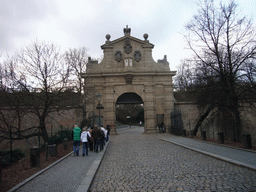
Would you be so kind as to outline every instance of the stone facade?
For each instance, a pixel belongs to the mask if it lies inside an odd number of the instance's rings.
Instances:
[[[124,36],[110,42],[110,35],[106,35],[106,42],[101,47],[104,53],[104,57],[101,63],[89,59],[86,72],[81,75],[85,80],[86,83],[85,88],[88,97],[84,99],[93,99],[94,102],[87,102],[87,110],[90,113],[98,114],[98,110],[96,108],[97,102],[95,97],[99,92],[102,96],[101,103],[104,107],[102,114],[103,118],[103,126],[110,125],[112,129],[112,133],[115,132],[115,124],[116,120],[115,107],[117,99],[124,93],[133,93],[139,95],[143,101],[145,113],[145,133],[155,133],[157,125],[157,114],[164,115],[164,124],[168,127],[170,127],[170,114],[174,107],[174,103],[172,77],[177,73],[174,71],[170,71],[169,64],[166,57],[162,60],[155,62],[152,57],[152,50],[155,46],[149,42],[147,34],[144,34],[144,40],[138,39],[130,35],[131,29],[127,27],[124,30]]]

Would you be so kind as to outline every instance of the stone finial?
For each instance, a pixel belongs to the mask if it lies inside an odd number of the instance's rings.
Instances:
[[[111,37],[108,33],[106,36],[107,41],[109,41]]]
[[[123,29],[125,37],[126,36],[128,36],[126,35],[130,36],[131,28],[128,28],[128,25],[125,26],[127,27]]]
[[[146,41],[148,37],[148,34],[146,32],[143,36]]]
[[[107,43],[111,42],[109,41],[111,37],[108,33],[106,36],[107,41],[105,42]]]
[[[149,42],[150,41],[146,39],[148,39],[148,34],[146,33],[143,35],[144,39],[145,42]]]

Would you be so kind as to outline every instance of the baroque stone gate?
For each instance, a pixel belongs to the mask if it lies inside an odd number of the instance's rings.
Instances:
[[[105,44],[101,46],[104,53],[104,57],[101,63],[99,63],[89,58],[86,71],[86,73],[81,74],[85,81],[85,98],[87,115],[99,115],[99,111],[97,107],[98,102],[95,95],[99,93],[102,95],[101,103],[105,109],[100,110],[100,115],[103,119],[103,127],[110,125],[113,134],[115,132],[116,112],[116,104],[120,96],[131,95],[141,98],[144,108],[145,133],[156,133],[157,129],[157,124],[162,120],[168,129],[171,125],[170,115],[172,110],[174,110],[174,102],[172,78],[176,73],[176,71],[170,71],[169,64],[165,55],[163,60],[154,61],[152,57],[152,50],[155,46],[149,42],[147,34],[144,34],[144,40],[138,39],[130,35],[131,30],[127,25],[124,29],[124,36],[112,41],[110,40],[111,36],[107,33]]]

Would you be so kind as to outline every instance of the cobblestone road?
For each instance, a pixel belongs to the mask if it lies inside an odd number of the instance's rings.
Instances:
[[[101,165],[91,186],[91,192],[102,191],[160,191],[205,191],[256,191],[256,172],[227,163],[181,147],[163,141],[155,137],[154,135],[142,134],[144,128],[134,128],[132,129],[120,131],[118,136],[111,136],[111,140]]]

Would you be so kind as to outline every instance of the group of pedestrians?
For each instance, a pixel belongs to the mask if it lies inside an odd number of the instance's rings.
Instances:
[[[81,130],[77,125],[75,125],[73,131],[72,129],[73,146],[74,156],[79,156],[80,141],[81,142],[83,147],[82,150],[82,155],[85,156],[85,155],[88,156],[88,150],[93,151],[98,153],[100,149],[101,152],[104,148],[105,143],[109,141],[109,137],[110,129],[108,125],[106,129],[103,127],[99,127],[96,125],[93,126],[95,127],[91,127],[89,128],[85,127]]]

